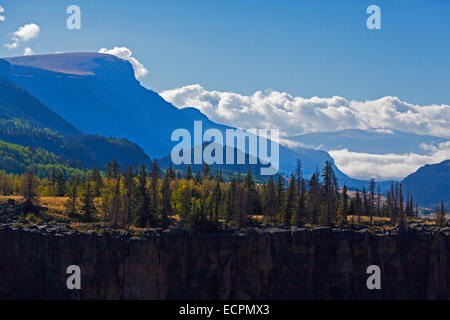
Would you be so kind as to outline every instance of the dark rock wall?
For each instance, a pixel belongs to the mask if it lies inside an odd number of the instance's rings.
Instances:
[[[448,299],[450,279],[449,231],[426,231],[412,230],[397,234],[372,234],[364,231],[338,230],[328,228],[284,230],[279,229],[265,232],[249,231],[244,234],[189,235],[164,232],[144,240],[123,240],[108,236],[99,236],[94,234],[46,235],[34,232],[2,228],[0,232],[0,298],[5,299],[222,299]],[[68,290],[66,286],[66,268],[74,264],[80,266],[82,274],[82,290]],[[367,290],[367,267],[374,264],[381,268],[381,290]]]

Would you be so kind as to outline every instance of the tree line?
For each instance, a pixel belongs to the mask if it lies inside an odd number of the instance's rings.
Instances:
[[[21,192],[28,202],[36,201],[37,195],[44,196],[66,197],[65,212],[70,218],[86,222],[101,221],[110,226],[125,227],[132,225],[142,228],[147,227],[165,227],[175,224],[187,230],[202,231],[213,231],[231,226],[244,227],[258,220],[270,225],[283,225],[302,226],[306,224],[330,226],[344,226],[348,224],[361,223],[363,215],[372,223],[374,217],[388,217],[393,225],[404,226],[407,218],[418,215],[418,209],[411,195],[404,196],[401,183],[393,183],[385,198],[381,196],[380,189],[372,179],[367,189],[349,191],[345,185],[340,189],[331,162],[327,161],[323,169],[314,173],[309,180],[303,178],[300,159],[296,168],[289,177],[280,174],[270,177],[266,183],[255,183],[250,170],[246,174],[237,173],[226,182],[221,171],[213,172],[208,165],[204,165],[202,170],[193,173],[189,166],[184,174],[169,167],[166,171],[161,170],[156,161],[151,162],[149,168],[145,165],[121,168],[115,159],[106,165],[106,169],[103,173],[97,168],[81,174],[75,174],[67,178],[62,170],[53,168],[48,178],[38,179],[31,168],[22,176],[0,173],[0,193],[7,194]],[[438,225],[445,225],[445,210],[442,202],[437,221]]]

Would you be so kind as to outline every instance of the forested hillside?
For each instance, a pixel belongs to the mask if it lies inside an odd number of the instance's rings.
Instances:
[[[97,166],[103,169],[108,161],[112,161],[115,157],[121,165],[147,163],[151,160],[140,147],[126,139],[119,139],[94,135],[86,135],[64,119],[52,111],[25,90],[0,77],[0,140],[9,143],[26,147],[30,147],[51,153],[58,157],[60,163],[69,167],[84,168],[90,168]],[[26,169],[26,165],[32,163],[25,158],[21,161],[17,154],[8,154],[14,149],[8,148],[3,150],[3,154],[6,158],[2,160],[0,168],[15,173],[22,173]],[[41,164],[54,164],[50,159],[44,157],[37,162]]]
[[[404,179],[402,183],[404,184],[405,190],[413,194],[416,200],[420,205],[427,206],[432,209],[435,209],[441,202],[443,200],[446,206],[450,206],[450,159],[437,164],[425,165]]]
[[[0,140],[0,170],[3,170],[9,173],[20,174],[26,171],[32,165],[35,169],[35,173],[41,177],[48,176],[52,170],[56,169],[63,172],[65,176],[69,176],[75,173],[80,174],[81,171],[65,165],[63,160],[54,154],[40,148],[29,147],[25,147],[18,145],[5,142]]]

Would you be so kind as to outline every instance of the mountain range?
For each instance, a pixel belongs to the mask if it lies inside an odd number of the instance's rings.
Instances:
[[[311,148],[318,148],[329,151],[330,150],[347,149],[352,152],[356,152],[376,154],[399,154],[414,153],[421,154],[425,151],[420,147],[424,144],[429,145],[436,145],[448,141],[445,138],[427,135],[421,135],[391,130],[386,130],[370,129],[366,130],[356,129],[346,129],[341,131],[321,132],[308,133],[290,137],[289,139],[300,143]]]
[[[23,88],[54,112],[70,122],[81,132],[128,139],[141,147],[147,155],[153,158],[162,158],[169,154],[175,144],[170,138],[173,131],[178,128],[184,128],[193,133],[194,121],[202,121],[203,130],[214,128],[223,132],[230,127],[214,123],[199,111],[193,108],[179,109],[167,102],[155,92],[141,86],[134,76],[133,69],[129,62],[111,55],[95,53],[70,53],[60,54],[5,58],[0,67],[0,76]],[[291,173],[298,158],[302,160],[305,177],[311,176],[317,169],[321,169],[327,160],[334,162],[330,155],[324,151],[305,148],[289,149],[280,145],[280,172]],[[359,187],[367,182],[352,179],[343,173],[335,166],[336,174],[341,183],[345,183],[350,186]]]
[[[78,167],[91,167],[95,165],[101,168],[115,157],[121,165],[149,163],[151,158],[158,158],[164,168],[170,164],[170,153],[176,142],[170,140],[174,129],[185,128],[193,135],[195,121],[202,121],[203,130],[215,128],[223,133],[231,127],[215,123],[194,107],[180,109],[166,101],[155,92],[144,87],[135,78],[133,68],[129,62],[108,54],[90,53],[59,54],[17,57],[0,59],[0,140],[23,147],[35,146],[51,153],[62,163]],[[446,140],[441,138],[415,135],[401,132],[382,132],[374,130],[349,129],[337,132],[311,133],[289,138],[300,143],[305,147],[288,148],[280,145],[280,172],[288,174],[294,169],[297,159],[301,159],[304,176],[308,178],[327,161],[332,161],[340,185],[346,184],[350,188],[361,188],[368,185],[367,181],[350,178],[336,167],[332,158],[325,150],[344,148],[357,152],[381,153],[398,152],[418,152],[421,144],[436,144]],[[390,181],[380,182],[381,191],[388,189]],[[230,171],[244,170],[248,167],[235,167]],[[4,149],[12,150],[10,145],[5,145]],[[247,154],[251,150],[241,150]]]

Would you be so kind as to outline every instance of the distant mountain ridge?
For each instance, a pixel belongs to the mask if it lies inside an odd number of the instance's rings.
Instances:
[[[450,207],[450,159],[437,164],[426,165],[418,169],[418,170],[407,177],[402,182],[404,192],[410,192],[419,205],[426,206],[433,209],[443,200],[446,203],[447,211]]]
[[[74,126],[87,133],[126,138],[138,144],[152,158],[164,157],[170,154],[172,147],[178,142],[172,142],[170,138],[173,131],[179,128],[186,129],[193,133],[194,120],[201,120],[204,130],[214,128],[223,132],[230,127],[214,123],[197,109],[189,108],[181,110],[166,101],[156,93],[141,86],[134,76],[133,68],[129,62],[111,55],[94,53],[71,53],[7,58],[0,62],[0,75],[24,88],[55,112],[71,122]],[[352,179],[338,169],[330,155],[325,151],[307,148],[290,149],[280,145],[280,171],[288,175],[293,170],[297,159],[301,159],[305,177],[310,177],[315,171],[323,168],[325,161],[331,161],[340,184],[359,189],[367,185],[367,181]]]
[[[435,145],[442,142],[448,141],[448,139],[434,136],[413,134],[399,131],[387,131],[371,129],[367,130],[357,129],[346,129],[341,131],[319,132],[303,134],[291,137],[289,139],[302,143],[313,148],[319,147],[323,150],[331,151],[329,150],[347,149],[353,152],[380,154],[385,154],[392,153],[399,154],[414,153],[423,154],[424,150],[421,147],[422,144]]]

